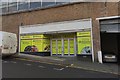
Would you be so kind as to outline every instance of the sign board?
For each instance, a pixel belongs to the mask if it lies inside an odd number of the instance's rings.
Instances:
[[[30,39],[34,37],[31,35],[23,35],[19,37],[21,38],[19,39]]]
[[[49,48],[50,50],[50,43],[49,36],[45,36],[41,34],[32,34],[34,35],[30,34],[32,35],[21,35],[20,38],[20,49],[21,47],[20,52],[31,52],[32,51],[32,47],[35,46],[37,48],[37,52],[48,51]]]
[[[77,32],[77,41],[78,45],[77,43],[78,47],[78,54],[92,54],[91,49],[92,51],[92,47],[91,40],[90,31],[85,31],[87,32]]]
[[[30,25],[20,26],[20,31],[19,29],[20,34],[28,34],[37,33],[46,34],[59,33],[72,32],[76,32],[80,30],[86,29],[90,29],[92,26],[92,20],[90,19],[82,19],[80,20],[66,21],[60,22],[48,23],[44,24],[40,24]]]

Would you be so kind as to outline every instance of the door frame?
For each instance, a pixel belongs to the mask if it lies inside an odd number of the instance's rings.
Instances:
[[[64,53],[64,40],[67,39],[68,41],[68,56],[72,56],[70,54],[70,39],[74,40],[74,56],[76,56],[77,54],[76,46],[77,48],[76,42],[76,38],[75,37],[73,38],[56,38],[50,39],[50,43],[51,47],[50,46],[51,53],[51,57],[53,55],[52,52],[52,41],[55,40],[56,42],[56,43],[59,41],[57,40],[61,40],[62,43],[60,44],[62,45],[61,48],[61,56],[65,56]],[[58,44],[57,44],[56,45],[56,56],[58,53]]]
[[[63,41],[61,38],[54,38],[52,39],[50,39],[50,45],[51,57],[53,55],[52,52],[52,41],[55,40],[55,42],[58,43],[58,39],[59,41],[60,39],[62,44],[60,44],[63,45]],[[58,55],[58,44],[57,43],[56,45],[56,55]],[[61,52],[62,52],[61,54],[63,57],[63,48],[62,50],[63,46],[62,46],[61,49],[62,49]]]

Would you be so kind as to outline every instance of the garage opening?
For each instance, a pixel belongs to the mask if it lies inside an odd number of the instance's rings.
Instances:
[[[103,55],[106,54],[114,54],[118,57],[120,56],[117,54],[120,54],[119,51],[118,47],[119,49],[118,45],[120,45],[119,38],[118,40],[119,33],[109,33],[101,32],[101,48]]]
[[[101,43],[101,49],[103,57],[103,62],[118,62],[118,59],[120,58],[119,54],[120,56],[120,51],[119,53],[120,49],[119,47],[120,43],[120,37],[119,39],[120,35],[120,29],[119,31],[120,23],[119,18],[115,18],[117,19],[110,19],[100,20],[100,27],[101,33],[100,31]]]

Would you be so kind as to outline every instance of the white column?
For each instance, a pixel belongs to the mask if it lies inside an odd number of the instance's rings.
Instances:
[[[77,44],[75,34],[74,36],[74,56],[78,55],[77,54],[77,49],[76,46],[77,48],[76,42]]]
[[[62,56],[64,56],[64,39],[62,37]]]
[[[68,37],[68,56],[70,56],[70,39]]]
[[[50,51],[52,57],[52,39],[50,39]]]

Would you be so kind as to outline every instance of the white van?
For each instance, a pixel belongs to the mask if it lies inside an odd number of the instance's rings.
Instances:
[[[2,56],[8,56],[16,53],[17,47],[17,35],[13,33],[8,32],[0,31],[0,53],[2,53]]]

